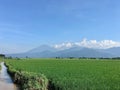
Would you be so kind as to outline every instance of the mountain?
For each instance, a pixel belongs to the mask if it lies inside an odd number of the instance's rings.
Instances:
[[[110,57],[119,57],[120,55],[120,47],[115,47],[107,49],[98,49],[88,48],[76,46],[66,49],[61,50],[60,48],[60,50],[50,46],[46,45],[41,45],[43,46],[38,47],[28,51],[28,52],[17,54],[10,54],[6,56],[19,57],[25,57],[27,56],[33,58],[44,58],[59,57],[105,57],[103,58]]]
[[[76,48],[72,48],[65,50],[64,50],[57,52],[57,56],[64,57],[112,57],[115,56],[109,53],[100,51],[95,49],[87,48],[83,48],[79,47],[81,48],[77,47]]]
[[[109,52],[117,57],[120,57],[120,47],[113,47],[115,48],[110,48],[103,51],[105,52]]]
[[[57,51],[58,50],[53,47],[46,45],[42,45],[36,48],[34,48],[24,53],[12,54],[7,54],[6,56],[18,57],[22,57],[20,58],[25,57],[27,57],[25,56],[34,58],[39,57],[50,57],[50,56],[52,53]]]
[[[56,51],[58,50],[53,47],[46,45],[42,45],[29,51],[27,52],[30,53],[37,53],[47,51]]]

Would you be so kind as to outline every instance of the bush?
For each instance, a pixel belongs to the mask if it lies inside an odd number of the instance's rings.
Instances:
[[[24,90],[48,90],[48,80],[43,74],[39,74],[28,72],[22,71],[18,71],[14,69],[9,65],[5,65],[8,67],[8,73],[11,75],[14,82],[15,83],[19,85],[20,85],[21,89]]]

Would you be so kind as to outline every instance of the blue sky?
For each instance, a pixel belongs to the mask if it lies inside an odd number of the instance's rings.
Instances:
[[[120,34],[119,36],[120,30],[120,0],[0,0],[0,39],[1,43],[0,44],[1,50],[0,52],[6,53],[19,52],[25,51],[43,44],[50,44],[50,45],[58,43],[67,42],[78,42],[84,38],[86,38],[89,40],[98,40],[96,41],[105,40],[111,40],[115,41],[120,42]]]

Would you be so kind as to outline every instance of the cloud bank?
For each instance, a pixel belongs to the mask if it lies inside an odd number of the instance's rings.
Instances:
[[[73,42],[75,43],[71,42],[70,42],[59,44],[54,45],[55,48],[58,49],[63,49],[70,48],[76,46],[89,48],[100,49],[106,49],[114,47],[120,47],[120,42],[115,41],[111,40],[101,40],[103,41],[91,40],[83,39],[82,41],[78,42]]]

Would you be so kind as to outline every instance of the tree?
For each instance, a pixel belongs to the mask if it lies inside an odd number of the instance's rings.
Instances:
[[[0,58],[5,58],[5,55],[4,54],[0,54]]]

